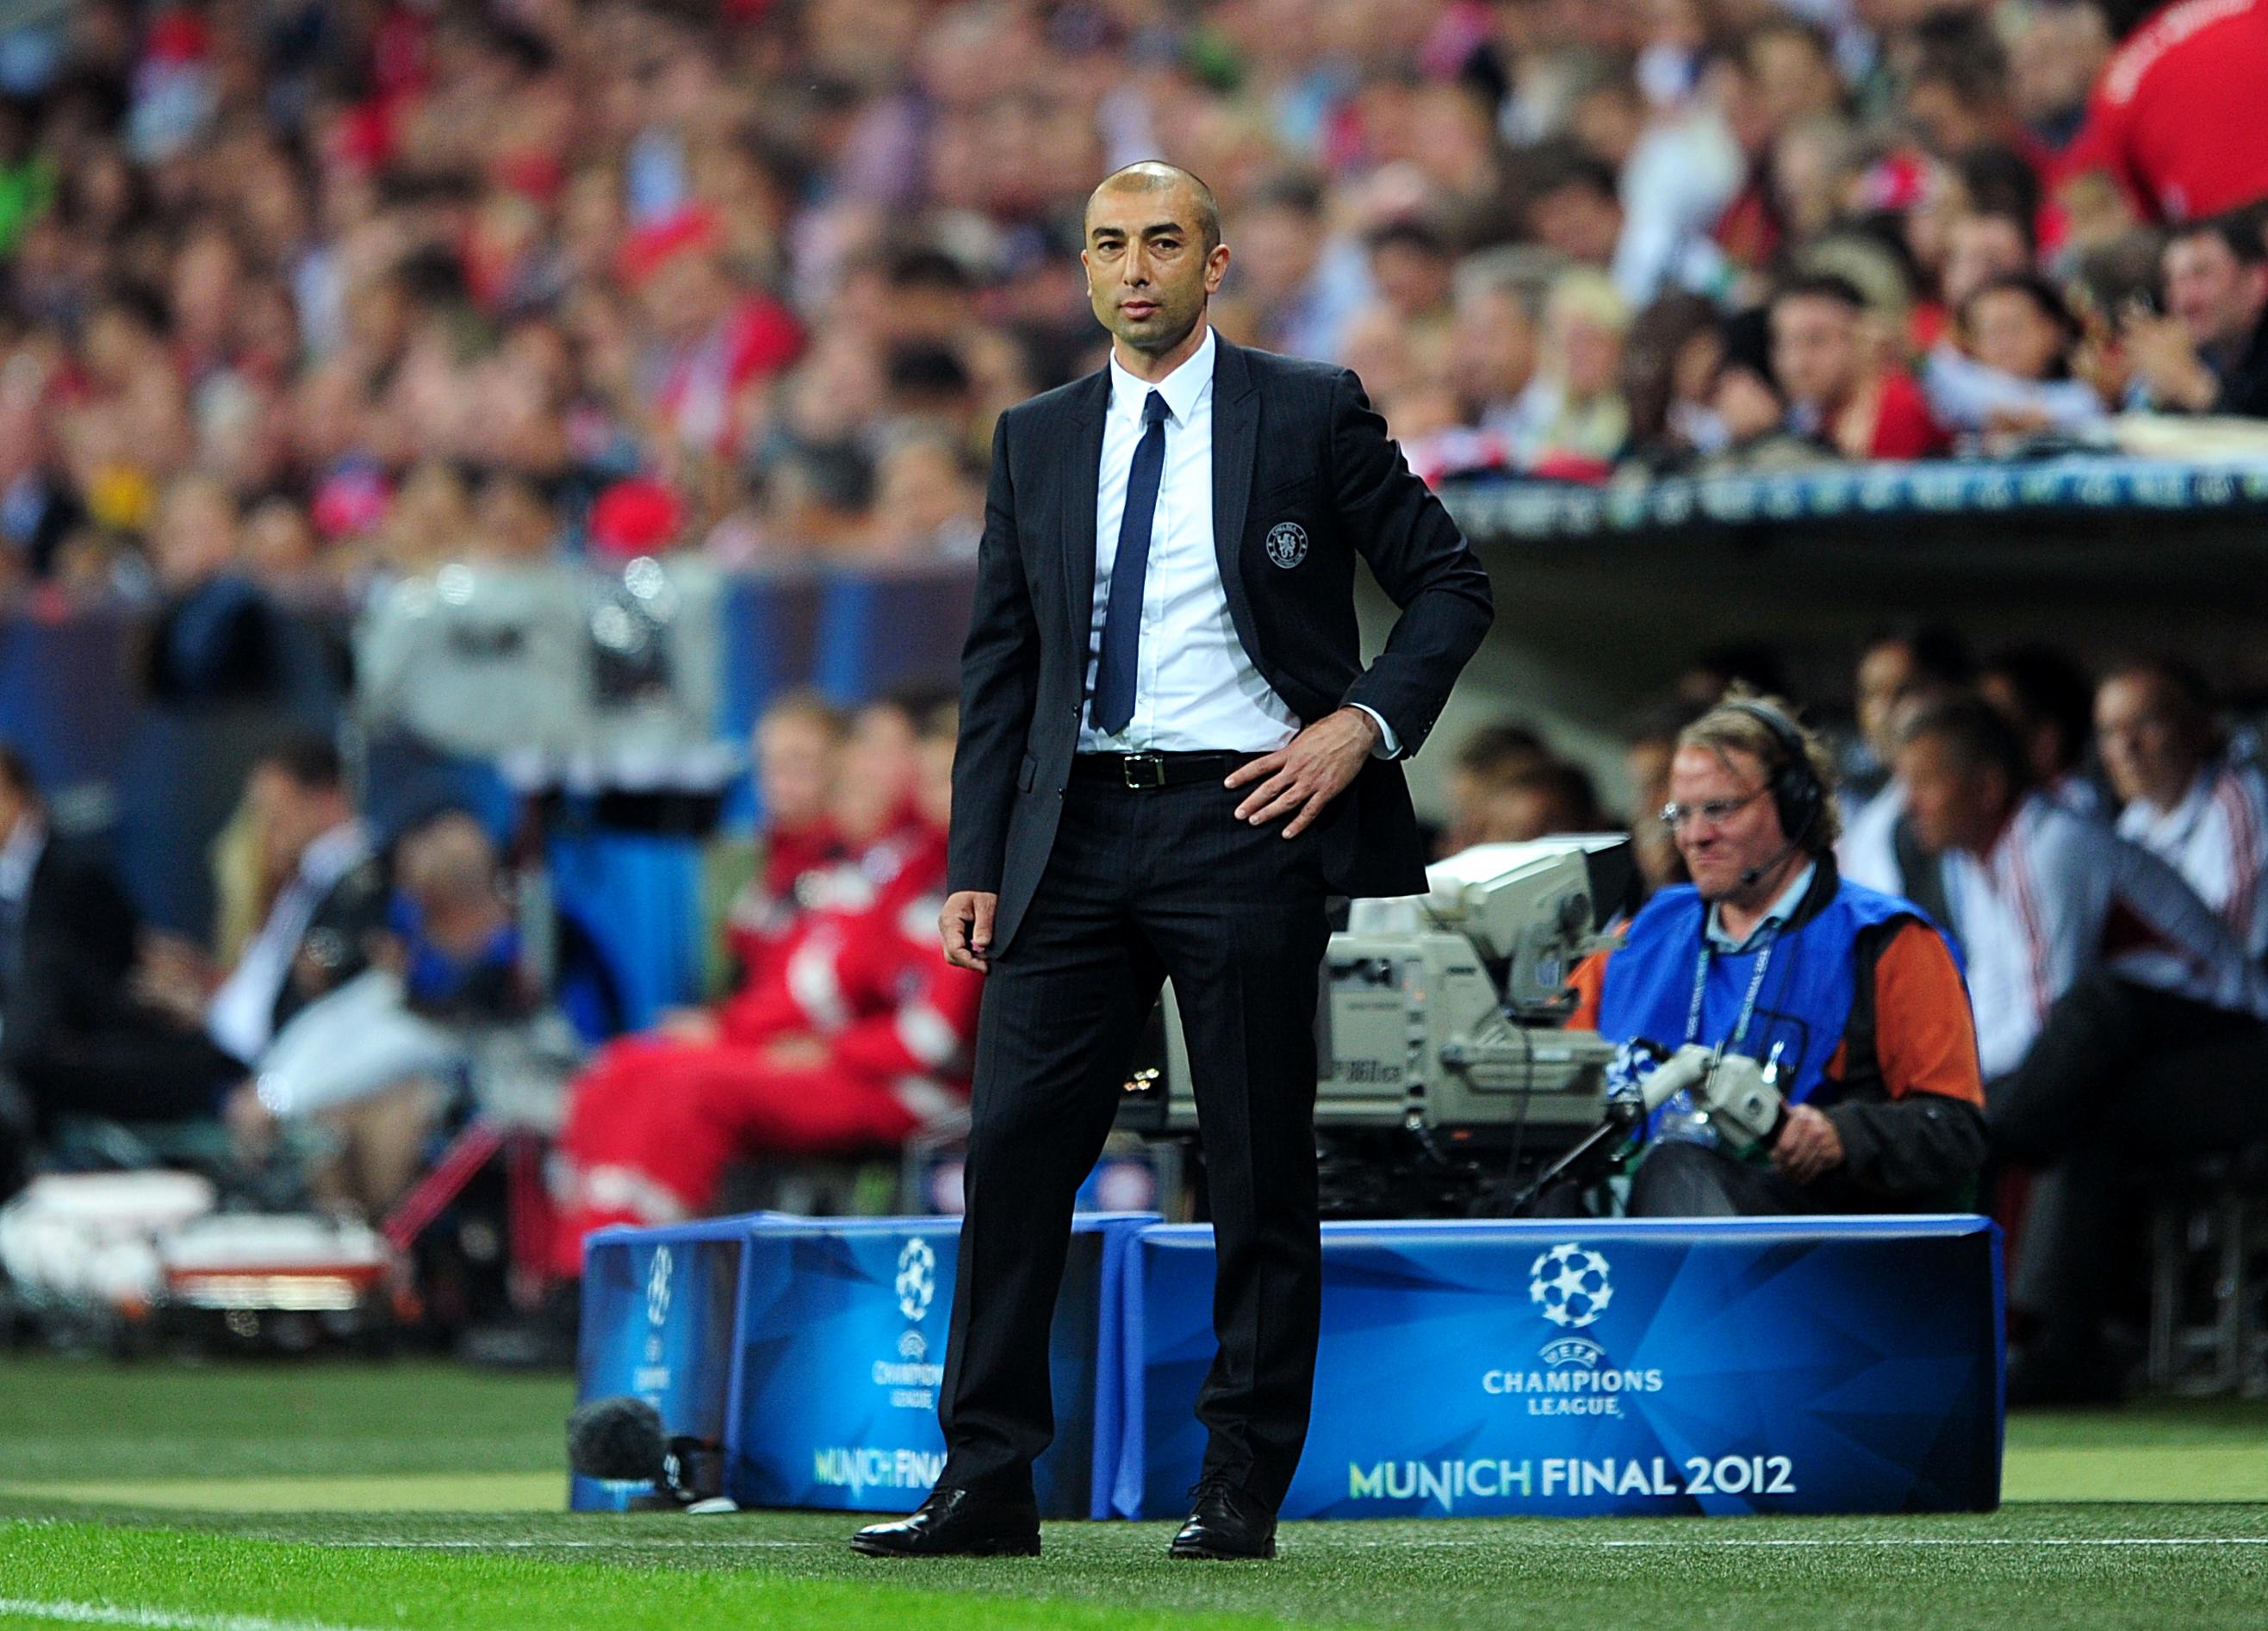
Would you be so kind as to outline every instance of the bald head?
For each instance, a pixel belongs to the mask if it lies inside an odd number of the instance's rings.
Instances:
[[[1105,177],[1090,196],[1087,216],[1091,222],[1094,200],[1107,195],[1159,193],[1186,189],[1189,224],[1198,234],[1203,254],[1209,255],[1221,241],[1220,213],[1211,187],[1193,173],[1160,160],[1143,160],[1125,166]]]

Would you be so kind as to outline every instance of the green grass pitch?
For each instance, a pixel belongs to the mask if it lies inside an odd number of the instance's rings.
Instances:
[[[1389,1627],[1438,1629],[1927,1627],[1927,1631],[2268,1627],[2268,1404],[2148,1406],[2113,1415],[2020,1418],[2011,1425],[2007,1508],[1985,1517],[1719,1520],[1454,1521],[1290,1525],[1276,1564],[1188,1565],[1166,1559],[1166,1524],[1049,1524],[1043,1559],[912,1566],[858,1560],[841,1544],[854,1518],[762,1512],[711,1518],[565,1515],[560,1428],[570,1391],[562,1380],[490,1379],[431,1365],[173,1369],[0,1361],[0,1628],[106,1624],[172,1631],[613,1631],[631,1627],[688,1631],[961,1631],[965,1627]]]

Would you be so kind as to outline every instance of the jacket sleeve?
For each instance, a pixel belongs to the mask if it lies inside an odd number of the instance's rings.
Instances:
[[[1390,725],[1406,756],[1422,746],[1463,666],[1474,653],[1493,619],[1492,594],[1486,572],[1435,495],[1411,472],[1354,373],[1342,369],[1333,383],[1329,461],[1333,497],[1338,513],[1381,587],[1401,610],[1383,651],[1340,700],[1373,710]]]
[[[1021,556],[1008,449],[1008,414],[996,426],[974,605],[962,656],[959,738],[954,768],[954,816],[950,831],[947,890],[999,891],[1009,823],[1017,788],[1020,759],[1035,705],[1039,661],[1038,631]]]
[[[1977,1174],[1987,1152],[1983,1095],[1970,1000],[1959,970],[1940,934],[1923,922],[1910,919],[1896,927],[1874,960],[1874,1050],[1889,1097],[1854,1099],[1825,1110],[1844,1146],[1845,1172],[1855,1184],[1887,1196],[1918,1196],[1962,1185]]]

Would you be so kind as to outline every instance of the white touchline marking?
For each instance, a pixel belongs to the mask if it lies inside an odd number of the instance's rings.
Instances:
[[[256,1616],[195,1613],[62,1599],[52,1600],[0,1598],[0,1614],[59,1623],[136,1627],[143,1631],[350,1631],[350,1628],[298,1620],[283,1620]]]

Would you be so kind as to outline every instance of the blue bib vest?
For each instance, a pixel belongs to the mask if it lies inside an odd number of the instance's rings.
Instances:
[[[1851,1022],[1857,972],[1856,944],[1864,931],[1905,918],[1928,923],[1927,915],[1910,902],[1838,879],[1832,897],[1814,917],[1776,933],[1753,1015],[1738,1051],[1763,1061],[1779,1044],[1780,1089],[1791,1103],[1802,1103],[1817,1091]],[[1673,1051],[1685,1041],[1708,908],[1691,885],[1680,885],[1660,891],[1642,908],[1606,965],[1599,1004],[1599,1031],[1610,1043],[1642,1037]],[[1719,951],[1710,956],[1697,1035],[1690,1039],[1712,1047],[1729,1043],[1763,951],[1761,946],[1736,955]]]

